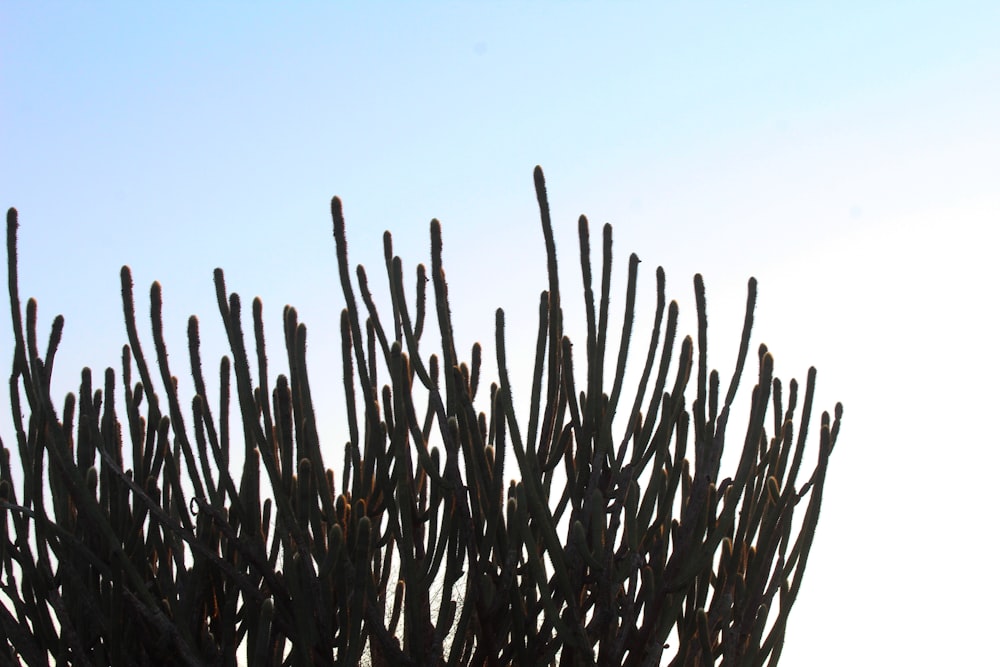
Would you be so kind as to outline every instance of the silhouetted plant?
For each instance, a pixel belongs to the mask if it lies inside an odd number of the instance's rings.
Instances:
[[[630,256],[620,348],[610,349],[611,227],[604,226],[599,297],[594,293],[588,221],[579,222],[587,331],[579,354],[564,333],[558,267],[542,172],[536,168],[535,181],[548,260],[549,286],[542,294],[528,414],[515,414],[504,335],[504,312],[496,316],[497,382],[480,392],[482,349],[477,343],[466,361],[455,348],[438,221],[431,222],[431,268],[417,267],[414,301],[407,300],[401,261],[384,235],[392,311],[384,320],[376,309],[363,266],[351,280],[341,202],[331,202],[337,261],[346,304],[340,322],[349,437],[339,477],[320,447],[305,358],[307,329],[287,306],[282,326],[289,371],[269,384],[261,301],[253,301],[251,343],[247,345],[239,295],[228,294],[221,269],[214,274],[218,303],[232,355],[221,359],[218,401],[205,393],[197,318],[188,322],[189,356],[195,396],[187,412],[167,360],[158,283],[149,292],[155,361],[148,362],[138,337],[130,270],[121,269],[126,335],[120,379],[108,368],[101,389],[84,368],[78,397],[68,394],[59,413],[50,396],[50,380],[63,320],[57,316],[43,357],[38,346],[34,299],[22,311],[17,280],[16,211],[8,212],[9,283],[15,350],[10,386],[17,455],[4,447],[0,470],[1,663],[237,665],[238,658],[254,665],[659,665],[669,639],[670,665],[757,665],[777,663],[790,610],[798,594],[817,523],[828,463],[839,429],[841,407],[821,418],[818,458],[808,477],[802,471],[816,376],[810,368],[796,428],[800,389],[793,379],[785,393],[764,345],[755,354],[758,370],[738,465],[725,479],[719,475],[732,406],[749,352],[757,283],[751,278],[739,355],[727,389],[708,366],[704,283],[696,275],[697,341],[687,336],[676,350],[678,305],[666,301],[663,269],[657,270],[657,306],[638,385],[625,390],[640,260]],[[435,319],[441,348],[429,356],[422,348],[427,319]],[[229,462],[233,447],[241,447],[246,460],[238,479]],[[20,465],[24,482],[16,490],[11,465]],[[234,404],[241,418],[234,435],[229,417]]]

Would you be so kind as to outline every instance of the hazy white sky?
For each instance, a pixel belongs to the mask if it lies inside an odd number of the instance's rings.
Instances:
[[[505,307],[514,345],[533,338],[538,292],[545,287],[543,249],[530,176],[535,163],[545,168],[565,276],[576,285],[576,217],[615,224],[619,285],[631,250],[640,253],[648,304],[659,264],[692,332],[691,275],[700,270],[708,285],[712,362],[725,373],[736,350],[747,277],[761,281],[755,340],[770,345],[781,378],[804,377],[809,364],[819,367],[819,411],[843,400],[846,415],[805,586],[792,618],[783,665],[981,664],[990,654],[1000,587],[992,574],[994,486],[1000,440],[990,422],[998,407],[996,231],[1000,218],[1000,4],[991,2],[737,3],[459,3],[273,6],[263,3],[81,4],[6,2],[0,12],[0,204],[20,209],[21,295],[38,297],[44,332],[57,312],[67,317],[55,381],[57,392],[75,390],[81,366],[118,366],[125,335],[119,298],[118,268],[131,264],[143,313],[149,282],[161,280],[176,372],[185,381],[183,339],[188,314],[200,315],[206,352],[224,353],[210,276],[223,266],[230,290],[263,297],[271,341],[279,343],[281,307],[291,302],[310,328],[311,378],[331,407],[319,423],[332,448],[346,438],[339,411],[339,296],[327,205],[334,193],[344,198],[352,257],[381,282],[381,232],[389,228],[408,267],[428,259],[427,222],[437,216],[445,228],[445,258],[461,344],[491,343],[494,308]],[[0,348],[12,349],[6,325],[0,328]]]

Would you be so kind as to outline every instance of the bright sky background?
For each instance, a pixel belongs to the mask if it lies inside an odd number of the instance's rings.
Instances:
[[[336,281],[328,202],[335,193],[344,199],[352,258],[381,284],[382,231],[389,228],[409,270],[429,258],[428,221],[437,216],[444,225],[445,259],[462,347],[481,339],[492,353],[494,308],[505,307],[515,351],[533,339],[538,291],[544,288],[544,252],[530,175],[536,163],[545,168],[568,296],[577,280],[576,216],[614,224],[618,285],[623,285],[629,251],[639,252],[646,304],[651,304],[656,265],[667,270],[669,295],[681,304],[684,331],[694,333],[691,276],[700,270],[708,285],[712,363],[726,378],[737,347],[747,277],[761,281],[755,338],[776,354],[778,376],[803,378],[810,364],[819,368],[818,412],[842,400],[846,413],[805,585],[792,617],[783,665],[982,664],[993,651],[999,596],[993,533],[998,450],[997,252],[1000,205],[1000,4],[993,2],[870,2],[859,3],[452,3],[351,5],[236,3],[5,3],[0,11],[0,204],[20,209],[21,295],[39,298],[43,335],[58,312],[67,320],[55,378],[56,393],[77,390],[80,367],[119,366],[124,336],[118,268],[133,267],[140,312],[148,312],[148,285],[161,280],[175,373],[186,382],[184,336],[188,314],[200,315],[206,360],[224,353],[211,272],[223,266],[230,290],[264,299],[272,360],[280,359],[280,309],[291,302],[310,329],[311,379],[330,411],[320,416],[324,440],[336,450],[347,437],[338,397],[340,288]],[[15,445],[3,408],[3,443]],[[3,326],[0,347],[11,351],[9,326]]]

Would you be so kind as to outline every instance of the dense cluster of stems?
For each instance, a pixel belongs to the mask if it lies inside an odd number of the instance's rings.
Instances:
[[[230,351],[219,363],[219,396],[209,397],[203,375],[198,319],[189,319],[188,352],[194,399],[183,406],[164,342],[161,287],[155,282],[149,292],[154,354],[149,360],[139,341],[131,274],[125,266],[120,277],[127,337],[119,376],[109,367],[100,387],[84,368],[79,390],[57,407],[49,391],[63,320],[56,318],[43,356],[36,331],[37,303],[30,299],[22,311],[17,274],[17,211],[8,212],[9,287],[15,346],[10,385],[14,448],[2,447],[0,472],[0,665],[515,665],[760,665],[776,663],[813,541],[827,470],[843,410],[822,414],[815,464],[804,466],[816,372],[811,368],[803,391],[772,376],[773,358],[764,346],[750,353],[756,282],[750,279],[742,342],[728,388],[708,366],[705,284],[695,276],[698,332],[676,346],[678,306],[666,300],[663,270],[656,271],[656,310],[644,353],[631,354],[639,259],[630,256],[622,322],[611,322],[611,226],[604,226],[598,293],[594,289],[588,221],[578,222],[587,330],[574,348],[563,329],[562,295],[544,179],[536,168],[535,181],[547,254],[549,283],[539,302],[537,344],[526,414],[515,412],[501,310],[496,315],[496,382],[481,391],[482,348],[477,343],[465,359],[455,347],[439,222],[431,221],[431,267],[417,266],[414,299],[408,299],[402,264],[385,233],[385,263],[392,301],[387,317],[377,311],[363,266],[351,277],[341,202],[332,201],[333,232],[344,299],[341,330],[348,438],[339,476],[319,438],[306,361],[306,328],[286,306],[282,330],[289,372],[269,384],[261,300],[252,302],[252,334],[245,335],[241,299],[227,291],[221,269],[214,285]],[[732,407],[748,357],[757,367],[748,420],[738,435],[736,469],[721,473]],[[642,371],[636,386],[624,386],[629,364]],[[242,471],[230,464],[232,448],[242,448]],[[430,355],[425,330],[441,334]]]

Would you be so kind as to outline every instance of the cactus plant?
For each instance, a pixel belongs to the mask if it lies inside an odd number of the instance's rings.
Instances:
[[[79,391],[56,408],[49,387],[63,320],[56,317],[43,355],[38,343],[36,302],[20,303],[16,248],[17,212],[8,212],[9,287],[15,344],[10,393],[15,432],[0,461],[0,664],[372,665],[773,665],[779,660],[790,610],[801,588],[842,412],[823,413],[814,464],[805,464],[816,372],[810,369],[804,388],[773,378],[773,358],[764,345],[750,353],[757,282],[750,280],[739,354],[728,387],[708,365],[705,282],[694,279],[698,331],[677,344],[678,305],[666,300],[663,269],[656,273],[656,309],[644,356],[632,354],[639,259],[630,256],[620,346],[610,350],[611,226],[603,227],[599,293],[595,291],[588,220],[578,221],[587,331],[573,344],[563,327],[562,294],[544,178],[536,168],[535,181],[548,263],[548,288],[541,293],[531,387],[512,387],[502,309],[495,316],[496,379],[485,392],[481,379],[483,348],[477,343],[466,358],[455,346],[439,222],[431,221],[431,268],[420,265],[409,290],[389,232],[383,240],[391,304],[378,311],[363,266],[352,277],[340,199],[332,200],[333,236],[344,299],[341,332],[348,440],[342,462],[321,446],[306,360],[306,327],[288,306],[281,324],[289,371],[269,382],[261,301],[251,305],[252,336],[238,295],[228,293],[221,269],[214,274],[218,305],[231,353],[219,361],[219,396],[206,394],[197,318],[188,321],[188,357],[195,398],[182,406],[163,335],[161,286],[151,287],[152,360],[140,344],[130,269],[120,272],[127,338],[119,374],[109,368],[98,388],[89,368],[82,371]],[[736,468],[724,474],[722,457],[737,390],[748,358],[757,370]],[[635,387],[625,387],[625,371],[633,363],[643,370]],[[515,411],[514,390],[530,395],[527,415]],[[229,463],[236,447],[244,452],[242,472]],[[430,329],[440,333],[439,345],[428,355]]]

